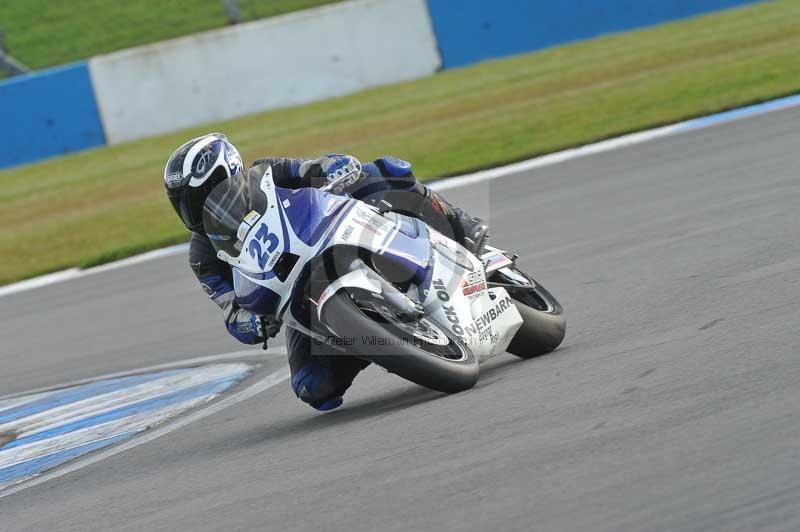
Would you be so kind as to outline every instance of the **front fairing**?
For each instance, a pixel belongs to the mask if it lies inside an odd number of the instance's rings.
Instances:
[[[233,282],[238,304],[243,308],[263,316],[279,316],[285,311],[293,284],[304,264],[319,251],[325,237],[335,226],[335,222],[350,200],[311,189],[288,190],[275,187],[270,166],[251,168],[246,177],[238,176],[220,184],[209,195],[204,206],[204,226],[219,258],[232,266]]]
[[[246,255],[234,270],[234,287],[240,307],[260,315],[283,315],[294,291],[294,284],[306,263],[324,250],[330,242],[332,233],[336,231],[336,224],[352,200],[308,188],[293,190],[276,187],[270,187],[276,198],[275,206],[267,211],[263,219],[264,226],[280,228],[280,233],[273,233],[275,252],[257,264],[259,253],[270,252],[269,248],[264,250],[257,231],[246,248]],[[282,272],[279,268],[287,259],[294,262],[290,272]]]
[[[506,290],[502,288],[488,288],[483,263],[459,244],[435,231],[430,230],[434,266],[431,273],[431,281],[429,289],[423,292],[425,296],[423,304],[429,316],[458,335],[480,360],[484,361],[505,351],[523,321]]]

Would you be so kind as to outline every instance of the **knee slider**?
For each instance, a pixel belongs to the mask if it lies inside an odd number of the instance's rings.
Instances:
[[[296,396],[304,402],[319,410],[328,410],[340,405],[342,400],[332,385],[330,370],[321,364],[315,363],[310,363],[299,370],[292,378],[291,384]],[[335,406],[331,405],[338,402]]]

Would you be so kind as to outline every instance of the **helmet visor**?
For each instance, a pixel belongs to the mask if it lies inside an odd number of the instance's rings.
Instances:
[[[233,258],[237,258],[240,254],[247,234],[252,226],[259,220],[266,210],[267,206],[267,199],[260,187],[260,176],[255,172],[249,172],[240,171],[230,178],[219,183],[210,193],[204,203],[203,212],[203,227],[213,246],[217,252],[224,251]]]

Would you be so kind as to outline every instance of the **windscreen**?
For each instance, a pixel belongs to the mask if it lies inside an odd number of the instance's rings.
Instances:
[[[216,251],[224,251],[234,258],[238,257],[242,249],[244,236],[266,210],[267,204],[267,198],[260,188],[261,174],[251,169],[247,172],[240,172],[216,186],[209,195],[204,203],[203,218],[204,230]]]

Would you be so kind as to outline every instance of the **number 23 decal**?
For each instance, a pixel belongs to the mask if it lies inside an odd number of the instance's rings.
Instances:
[[[262,223],[260,227],[248,245],[248,251],[251,257],[258,260],[259,266],[263,269],[265,268],[270,255],[276,250],[279,244],[279,240],[277,236],[269,231],[267,225]],[[262,253],[262,242],[266,247],[266,251]]]

